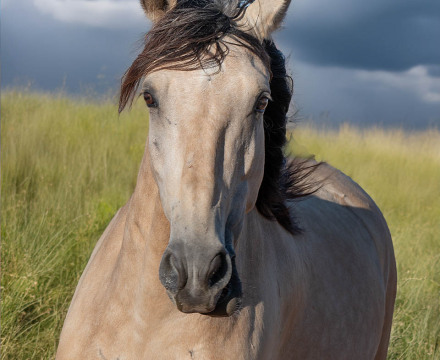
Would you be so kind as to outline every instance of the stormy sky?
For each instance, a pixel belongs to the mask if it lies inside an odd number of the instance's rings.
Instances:
[[[295,82],[295,103],[302,121],[309,119],[329,125],[348,121],[363,126],[402,126],[413,129],[440,127],[440,1],[436,0],[293,0],[283,28],[274,36],[289,59],[289,66]],[[32,84],[32,88],[53,91],[64,90],[71,93],[98,94],[117,91],[119,79],[136,55],[139,48],[139,41],[150,26],[136,0],[1,0],[1,36],[2,88]]]

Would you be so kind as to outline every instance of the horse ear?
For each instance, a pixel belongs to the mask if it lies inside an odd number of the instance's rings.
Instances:
[[[276,30],[280,25],[286,14],[291,1],[291,0],[245,0],[238,3],[247,3],[248,8],[243,19],[246,26],[261,40],[269,38],[272,32]]]
[[[141,5],[145,13],[150,20],[154,23],[158,21],[164,14],[175,6],[178,0],[140,0]]]

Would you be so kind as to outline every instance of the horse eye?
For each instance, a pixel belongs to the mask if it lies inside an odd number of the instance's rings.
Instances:
[[[265,97],[263,97],[259,99],[256,105],[256,109],[254,109],[258,112],[263,113],[268,105],[269,101],[269,98]]]
[[[156,107],[157,104],[156,103],[153,97],[150,93],[146,92],[144,92],[143,95],[145,102],[148,107]]]

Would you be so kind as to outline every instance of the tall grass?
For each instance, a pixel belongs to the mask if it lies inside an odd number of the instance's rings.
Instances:
[[[146,112],[136,107],[130,115],[118,117],[116,108],[111,102],[93,103],[85,101],[73,101],[63,97],[15,92],[6,92],[2,97],[2,222],[1,226],[2,242],[2,336],[1,359],[48,359],[53,357],[61,327],[75,286],[94,245],[115,212],[128,199],[135,184],[135,179],[147,135],[148,123]]]
[[[133,189],[148,130],[148,118],[142,104],[136,105],[131,113],[118,117],[113,101],[91,102],[58,96],[8,91],[2,94],[2,225],[2,273],[1,277],[2,299],[2,346],[1,359],[44,359],[53,358],[61,328],[73,291],[95,243],[118,208],[126,202]],[[440,331],[440,133],[436,131],[408,134],[402,131],[368,130],[364,131],[344,126],[338,131],[321,131],[305,127],[297,130],[290,146],[295,152],[316,154],[319,159],[328,161],[354,178],[369,192],[384,212],[394,238],[399,276],[399,287],[389,359],[440,359],[439,339]]]

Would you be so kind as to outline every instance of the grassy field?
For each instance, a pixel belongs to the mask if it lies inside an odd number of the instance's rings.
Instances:
[[[126,202],[133,189],[148,130],[148,115],[139,101],[130,114],[118,117],[114,101],[92,102],[84,100],[70,100],[64,97],[8,91],[2,93],[1,113],[2,167],[1,211],[2,259],[1,287],[2,293],[1,319],[2,359],[48,359],[53,357],[61,328],[73,291],[95,243],[117,209]],[[393,235],[399,275],[398,293],[389,359],[440,359],[440,134],[437,130],[409,134],[401,131],[365,130],[343,127],[337,131],[299,127],[289,149],[301,154],[316,154],[318,159],[327,161],[350,175],[366,189],[382,209]]]

